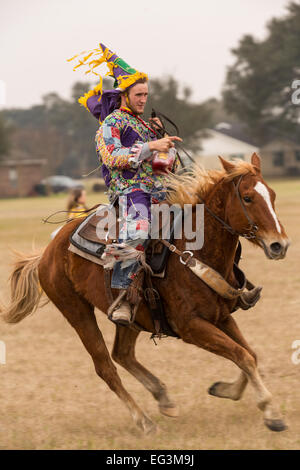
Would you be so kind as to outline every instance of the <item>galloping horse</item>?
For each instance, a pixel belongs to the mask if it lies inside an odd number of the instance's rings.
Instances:
[[[168,416],[178,416],[176,407],[169,397],[165,385],[135,359],[135,344],[140,331],[122,326],[116,326],[116,335],[111,358],[97,324],[94,307],[106,313],[109,305],[105,294],[103,268],[69,251],[69,236],[80,222],[75,220],[65,225],[43,253],[26,257],[21,254],[11,276],[12,302],[1,314],[6,322],[17,323],[37,308],[41,297],[41,288],[76,330],[94,363],[96,372],[127,406],[136,424],[146,432],[154,431],[155,425],[138,406],[122,384],[112,359],[121,365],[146,387],[157,401],[161,412]],[[192,176],[174,176],[168,203],[189,204],[205,203],[205,242],[203,248],[193,252],[194,258],[201,260],[217,271],[230,283],[234,283],[233,264],[239,236],[245,236],[251,242],[263,248],[266,256],[271,259],[284,259],[289,243],[287,236],[274,211],[275,192],[264,182],[261,172],[259,157],[254,153],[250,163],[241,161],[234,164],[221,159],[223,170],[195,171]],[[286,427],[275,405],[258,372],[256,355],[247,343],[230,313],[236,301],[223,298],[204,283],[182,262],[176,252],[170,255],[164,279],[153,278],[153,283],[162,297],[168,322],[182,340],[231,360],[240,368],[240,377],[232,383],[218,382],[210,387],[209,393],[214,396],[236,400],[241,398],[248,381],[253,386],[259,410],[263,411],[265,425],[274,431],[282,431]],[[136,315],[136,322],[149,332],[155,332],[146,304],[141,302]],[[182,239],[175,240],[174,244],[178,250],[184,250],[186,241],[183,234]]]

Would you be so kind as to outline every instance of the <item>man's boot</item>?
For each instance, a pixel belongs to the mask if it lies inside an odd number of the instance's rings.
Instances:
[[[131,322],[132,313],[131,315],[131,307],[129,303],[126,299],[126,289],[121,289],[118,297],[108,309],[108,318],[112,321],[119,324],[124,325],[129,325]]]
[[[128,325],[134,321],[134,317],[141,300],[143,291],[142,289],[144,278],[144,271],[143,267],[139,267],[131,284],[127,289],[122,289],[119,294],[118,299],[120,300],[115,300],[108,310],[108,316],[110,320],[116,323],[124,325]]]
[[[131,323],[131,315],[132,317],[131,311],[131,307],[129,303],[125,298],[125,295],[124,297],[120,302],[119,306],[114,310],[110,316],[110,319],[114,322],[123,325],[127,325]],[[125,291],[127,290],[123,289],[121,290],[127,292]]]

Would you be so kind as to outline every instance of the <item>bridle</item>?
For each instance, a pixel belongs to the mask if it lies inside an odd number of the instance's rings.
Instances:
[[[254,222],[249,215],[240,195],[239,188],[242,179],[244,175],[241,175],[236,185],[233,181],[235,192],[245,215],[248,221],[250,226],[249,231],[248,233],[238,234],[238,235],[243,237],[246,239],[256,239],[257,237],[257,232],[259,228],[257,224],[254,223]]]
[[[203,200],[199,198],[201,202],[204,206],[204,209],[216,220],[223,225],[226,230],[233,235],[240,236],[246,239],[256,239],[257,235],[258,227],[251,218],[243,202],[239,192],[239,187],[241,182],[244,175],[241,175],[237,183],[232,182],[233,184],[235,193],[246,217],[249,223],[250,227],[247,232],[243,233],[239,233],[228,224],[224,220],[218,216],[207,206]]]

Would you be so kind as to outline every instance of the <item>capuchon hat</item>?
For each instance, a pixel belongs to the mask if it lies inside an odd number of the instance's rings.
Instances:
[[[106,47],[104,44],[100,43],[99,47],[89,52],[83,52],[72,57],[67,61],[71,61],[80,56],[86,54],[83,58],[78,60],[78,64],[72,69],[75,70],[79,67],[84,66],[89,67],[84,74],[93,73],[99,77],[99,83],[91,90],[78,99],[79,103],[86,107],[100,122],[115,109],[118,101],[119,94],[139,80],[144,79],[148,80],[147,74],[138,71],[129,66],[126,62]],[[114,90],[107,90],[103,91],[103,76],[94,70],[102,64],[107,63],[108,71],[105,76],[110,76],[115,79],[114,86]]]

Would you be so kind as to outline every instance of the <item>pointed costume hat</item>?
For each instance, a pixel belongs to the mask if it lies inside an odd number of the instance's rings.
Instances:
[[[78,64],[74,68],[74,70],[81,66],[89,67],[85,74],[92,73],[99,77],[99,83],[91,90],[78,99],[79,103],[86,107],[96,118],[102,120],[115,109],[120,93],[124,91],[140,79],[148,79],[147,75],[132,68],[126,62],[111,51],[104,45],[100,43],[99,47],[89,52],[83,52],[67,60],[72,60],[83,54],[87,54],[83,58],[78,60]],[[114,90],[102,91],[102,84],[103,80],[101,75],[94,70],[102,64],[107,63],[108,71],[105,76],[110,76],[115,79],[114,86]]]

